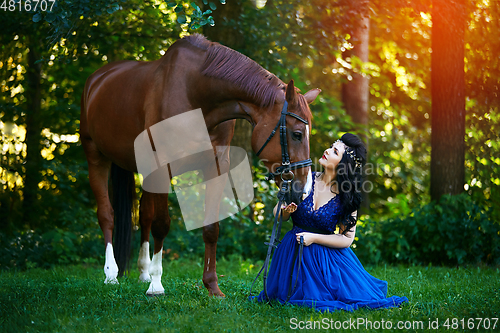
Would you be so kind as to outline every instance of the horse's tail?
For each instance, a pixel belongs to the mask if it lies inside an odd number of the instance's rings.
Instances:
[[[133,199],[135,198],[135,188],[134,173],[121,168],[113,163],[111,169],[112,195],[112,203],[114,211],[114,254],[119,270],[119,277],[123,276],[128,269],[131,250],[132,216]]]

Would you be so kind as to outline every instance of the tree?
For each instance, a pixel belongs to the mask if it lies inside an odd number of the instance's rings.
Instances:
[[[352,119],[354,123],[360,124],[364,131],[367,131],[368,121],[369,77],[361,73],[362,63],[368,62],[369,50],[370,18],[368,14],[368,4],[366,0],[356,0],[356,5],[358,13],[353,16],[356,17],[355,23],[351,24],[352,28],[350,41],[352,44],[352,49],[346,50],[343,55],[345,59],[355,65],[355,71],[351,71],[346,82],[342,83],[342,100],[347,113]],[[367,143],[368,136],[365,133],[365,143]],[[357,61],[353,60],[355,56]]]
[[[32,22],[29,15],[23,12],[13,12],[5,18],[7,27],[1,37],[4,52],[19,52],[15,58],[10,54],[9,58],[5,55],[6,66],[2,66],[2,71],[11,74],[11,78],[3,83],[2,90],[11,91],[11,96],[3,96],[2,101],[7,107],[2,118],[15,126],[16,122],[23,125],[25,131],[23,148],[16,153],[24,154],[23,160],[6,156],[2,158],[9,166],[9,172],[13,173],[15,178],[23,177],[22,196],[22,204],[18,212],[17,219],[22,220],[22,224],[34,227],[41,223],[37,217],[40,212],[38,196],[40,195],[38,185],[41,180],[40,169],[40,146],[42,95],[44,87],[42,76],[44,72],[42,65],[38,61],[46,45],[43,41],[44,30],[37,29],[37,24]],[[14,202],[10,205],[13,211]],[[14,221],[10,218],[6,218],[10,222]]]
[[[39,213],[37,196],[38,192],[38,185],[41,179],[40,170],[40,162],[41,158],[40,151],[41,116],[42,88],[41,78],[42,76],[42,66],[37,61],[40,55],[39,44],[36,40],[38,38],[37,34],[28,37],[28,45],[29,51],[28,55],[27,78],[27,83],[25,86],[25,95],[27,100],[26,107],[26,148],[27,154],[25,158],[25,163],[23,199],[22,211],[23,213],[23,222],[27,225],[35,226],[36,217]]]
[[[368,76],[360,71],[363,63],[367,63],[369,59],[369,45],[370,23],[370,18],[368,14],[368,1],[364,0],[356,0],[355,5],[358,11],[357,15],[353,15],[356,19],[354,24],[352,24],[351,37],[352,49],[346,50],[343,55],[346,60],[357,65],[350,73],[347,80],[342,85],[342,101],[347,114],[351,117],[353,122],[361,127],[360,131],[363,133],[363,140],[368,151],[368,120],[369,98],[369,80]],[[363,214],[369,209],[369,193],[363,190]]]
[[[431,71],[432,108],[431,121],[432,126],[431,143],[431,199],[437,201],[444,194],[458,194],[464,191],[465,171],[465,91],[464,64],[464,41],[466,21],[466,0],[447,1],[441,0],[434,0],[432,11],[432,48]]]

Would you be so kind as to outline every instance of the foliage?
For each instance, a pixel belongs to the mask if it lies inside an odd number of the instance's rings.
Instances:
[[[357,229],[357,233],[359,240],[356,244],[356,253],[363,262],[378,262],[447,265],[455,265],[483,263],[499,265],[500,261],[500,224],[492,221],[490,217],[491,211],[484,211],[482,207],[473,202],[470,196],[465,193],[457,196],[443,196],[438,204],[434,202],[412,210],[408,216],[379,221],[371,220],[363,221]],[[409,210],[405,207],[401,216]]]
[[[131,1],[123,0],[108,1],[98,0],[67,0],[63,1],[48,1],[50,7],[46,9],[34,2],[26,1],[25,10],[31,13],[33,23],[48,23],[50,26],[49,44],[53,45],[62,39],[66,39],[70,43],[74,42],[72,37],[76,31],[80,30],[82,24],[81,20],[86,20],[90,19],[94,22],[103,24],[113,14],[118,11],[128,12],[130,7]],[[207,24],[214,25],[215,23],[211,14],[217,7],[215,3],[211,1],[203,0],[204,5],[209,5],[210,9],[202,11],[199,5],[194,2],[189,3],[188,1],[172,0],[167,3],[160,1],[146,1],[139,4],[147,13],[146,15],[165,15],[168,19],[181,25],[187,24],[188,29],[196,30]],[[224,4],[226,0],[220,0],[220,4]]]
[[[0,270],[13,270],[17,271],[29,268],[50,268],[56,265],[74,264],[83,262],[96,263],[98,258],[104,253],[104,244],[102,234],[95,224],[95,212],[91,210],[67,207],[54,224],[59,226],[42,233],[38,230],[22,230],[14,231],[11,235],[0,231],[0,241],[3,245],[0,249]]]
[[[2,136],[2,164],[0,171],[3,190],[0,194],[0,212],[2,216],[2,229],[6,232],[34,228],[41,232],[60,226],[54,221],[60,221],[58,214],[72,214],[67,208],[93,210],[95,202],[88,183],[88,176],[85,158],[79,140],[78,130],[79,126],[80,98],[86,78],[109,60],[121,57],[132,59],[157,59],[166,48],[177,38],[182,30],[177,28],[168,11],[150,10],[140,1],[123,3],[122,9],[100,24],[92,18],[81,19],[79,29],[71,34],[73,48],[68,48],[68,41],[63,39],[47,49],[45,37],[50,29],[46,23],[35,23],[18,18],[24,24],[11,26],[1,36],[3,41],[0,68],[1,76],[8,79],[2,81],[2,92],[11,92],[2,94],[0,111]],[[24,180],[27,175],[25,164],[27,147],[26,136],[29,122],[41,128],[41,133],[35,133],[39,138],[39,153],[43,158],[36,171],[39,179],[38,187],[34,189],[40,200],[31,208],[38,216],[37,221],[31,221],[31,226],[21,223],[23,217],[22,204],[24,192]],[[40,92],[41,96],[41,115],[35,120],[29,120],[31,115],[27,101],[36,92],[31,89],[27,79],[29,52],[35,50],[44,60],[41,64]],[[131,20],[128,30],[123,30],[123,21]],[[72,205],[65,205],[61,198],[71,201]],[[157,43],[156,39],[163,39],[163,43]]]
[[[384,15],[384,7],[379,7],[380,15],[374,17],[371,27],[370,60],[379,69],[370,76],[370,97],[369,128],[370,134],[369,161],[374,170],[368,178],[373,184],[373,190],[370,194],[371,214],[381,218],[394,215],[388,208],[388,203],[399,199],[398,194],[404,194],[413,208],[421,202],[429,202],[430,130],[430,90],[426,89],[431,85],[429,72],[430,64],[430,22],[425,15],[421,17],[410,8],[402,8],[394,10],[391,16]],[[409,17],[413,24],[408,25]]]
[[[498,56],[500,49],[500,39],[490,37],[491,32],[500,30],[500,22],[494,18],[500,16],[500,6],[497,1],[493,6],[487,6],[484,2],[476,1],[470,11],[470,19],[466,31],[466,42],[465,46],[466,54],[465,74],[468,97],[466,104],[467,111],[466,116],[466,189],[476,200],[485,202],[492,210],[492,219],[500,222],[500,169],[500,160],[499,155],[500,145],[500,60]]]
[[[134,270],[129,277],[119,279],[120,285],[104,285],[102,267],[88,264],[78,266],[66,265],[47,270],[35,269],[25,272],[0,272],[0,318],[3,332],[38,331],[73,331],[84,332],[107,331],[132,332],[154,332],[158,331],[189,332],[225,331],[238,332],[290,332],[291,317],[301,321],[321,321],[325,319],[338,323],[348,321],[349,316],[343,311],[331,313],[321,313],[305,307],[272,305],[253,303],[248,300],[250,286],[262,263],[233,256],[228,260],[219,260],[217,264],[221,289],[226,295],[225,299],[209,298],[201,280],[202,259],[166,262],[162,281],[167,293],[162,297],[145,297],[147,285],[138,282],[138,272]],[[430,321],[439,320],[440,326],[435,332],[450,332],[444,325],[446,318],[497,318],[500,304],[498,269],[481,267],[456,268],[387,266],[365,267],[373,276],[388,281],[389,296],[396,295],[407,296],[409,301],[400,308],[386,309],[376,311],[360,309],[352,315],[372,322],[391,321],[394,328],[399,321],[411,323],[422,321],[422,327],[428,327]],[[254,293],[262,290],[262,278],[254,288]],[[372,331],[361,325],[357,331],[365,332]],[[406,331],[420,331],[425,330],[416,326]]]

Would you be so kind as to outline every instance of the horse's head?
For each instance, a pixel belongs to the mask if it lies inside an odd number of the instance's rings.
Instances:
[[[294,202],[298,205],[302,200],[304,194],[310,192],[311,178],[311,170],[309,166],[301,167],[300,162],[307,161],[310,157],[310,143],[311,121],[312,115],[309,106],[322,90],[314,88],[303,95],[299,93],[292,79],[278,96],[270,112],[266,113],[259,122],[255,125],[252,136],[252,148],[257,153],[268,170],[275,174],[275,182],[280,188],[283,181],[291,180],[291,194],[286,203]],[[282,111],[286,111],[286,145],[283,149],[280,137],[280,129],[279,122],[282,115]],[[283,160],[283,153],[288,153],[292,171],[281,174],[277,174],[282,170]],[[298,168],[293,167],[299,162]],[[271,134],[275,128],[275,135]]]

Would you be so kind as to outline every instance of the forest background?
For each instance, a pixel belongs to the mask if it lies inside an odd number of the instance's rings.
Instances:
[[[419,1],[394,0],[232,1],[118,1],[54,1],[53,11],[44,10],[30,11],[25,2],[0,1],[3,26],[0,36],[0,114],[1,146],[0,187],[0,269],[20,269],[72,263],[99,263],[104,252],[102,235],[97,223],[95,201],[89,186],[86,161],[78,136],[81,93],[88,75],[108,62],[125,59],[146,61],[158,59],[174,41],[188,34],[199,32],[250,57],[287,83],[291,78],[303,92],[319,87],[323,91],[311,108],[313,115],[311,154],[316,171],[322,151],[347,131],[362,135],[368,143],[367,194],[353,249],[364,263],[392,263],[448,265],[475,263],[498,264],[500,259],[500,115],[499,111],[500,61],[500,2],[491,0]],[[272,224],[272,209],[276,202],[276,188],[264,179],[265,173],[249,146],[250,124],[238,121],[233,145],[245,147],[252,158],[256,199],[242,213],[221,222],[218,251],[221,256],[238,255],[246,258],[263,259]],[[204,247],[200,230],[186,231],[176,197],[171,194],[172,229],[165,242],[166,258],[175,260],[182,256],[202,258]],[[442,66],[449,67],[458,79],[450,81],[435,75]],[[443,23],[450,29],[451,39],[435,27]],[[456,94],[450,100],[439,91],[450,89]],[[453,43],[448,54],[438,48],[447,42]],[[454,181],[452,191],[447,179],[450,174]],[[136,176],[138,199],[141,190]],[[134,235],[137,250],[139,232]]]

